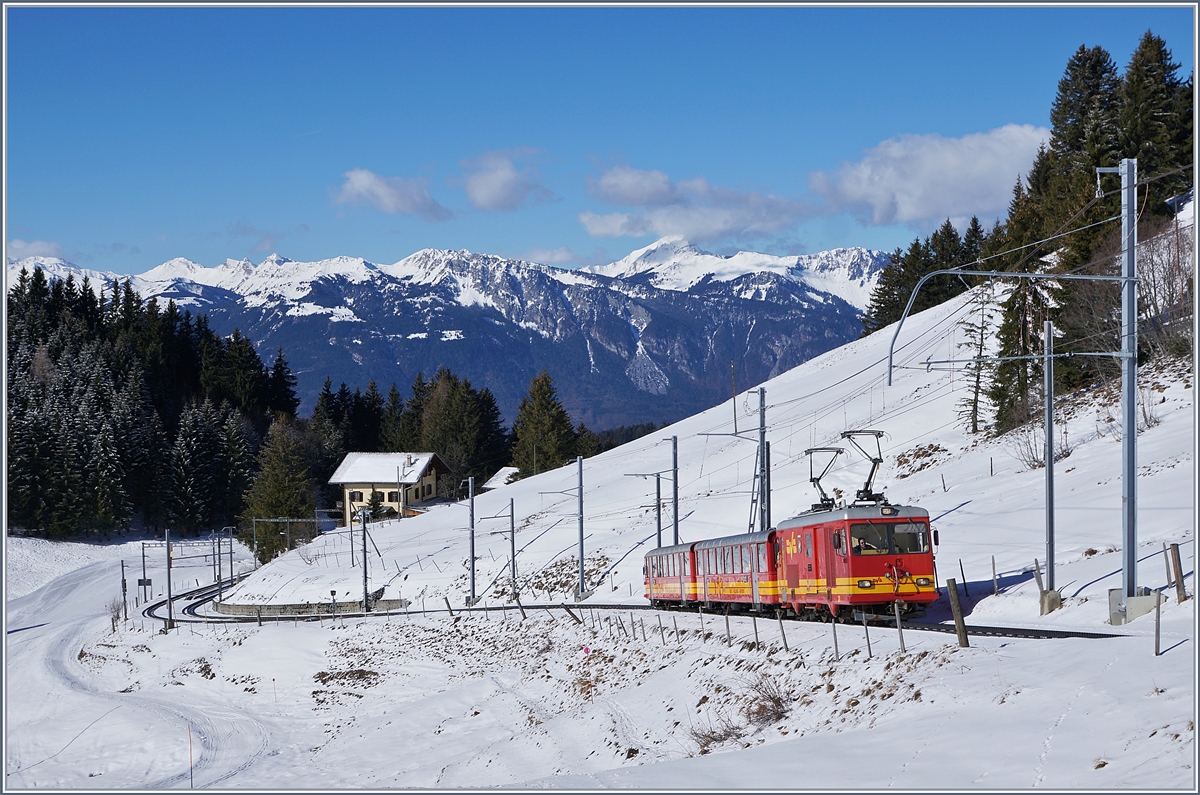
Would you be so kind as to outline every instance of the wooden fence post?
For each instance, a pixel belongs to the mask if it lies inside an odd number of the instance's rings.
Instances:
[[[1174,569],[1174,577],[1176,586],[1178,603],[1183,603],[1187,598],[1187,594],[1185,588],[1183,572],[1178,544],[1173,542],[1170,546],[1171,557]]]
[[[965,648],[969,646],[962,610],[955,580],[952,578],[946,581],[948,591],[950,598],[950,604],[954,619],[956,634],[957,634],[959,646]]]

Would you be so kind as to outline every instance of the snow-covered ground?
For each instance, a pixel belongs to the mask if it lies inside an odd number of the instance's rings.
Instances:
[[[585,556],[593,595],[577,607],[570,597],[578,578],[577,468],[573,465],[490,491],[475,500],[478,612],[460,611],[469,593],[467,505],[442,506],[421,517],[370,526],[368,589],[411,602],[409,614],[274,624],[187,624],[168,635],[136,613],[113,633],[105,608],[119,592],[119,558],[141,571],[138,545],[91,546],[70,557],[28,538],[6,539],[6,788],[153,788],[197,786],[231,788],[454,787],[675,788],[1195,788],[1195,601],[1176,604],[1175,587],[1165,589],[1159,657],[1154,654],[1154,614],[1116,628],[1107,625],[1107,589],[1121,587],[1121,444],[1109,418],[1119,418],[1115,385],[1077,396],[1060,412],[1071,454],[1056,465],[1056,581],[1065,606],[1043,618],[1030,568],[1045,559],[1044,472],[1021,463],[1015,439],[980,440],[963,432],[956,407],[969,387],[961,372],[919,362],[958,357],[967,296],[909,319],[900,337],[894,386],[885,386],[889,329],[816,359],[765,384],[776,522],[812,504],[807,447],[847,447],[824,485],[852,495],[868,466],[838,435],[845,429],[883,429],[885,462],[876,481],[895,503],[923,505],[939,531],[938,578],[968,579],[968,624],[1056,627],[1121,633],[1121,638],[1031,640],[975,637],[961,650],[951,634],[907,631],[903,655],[895,629],[872,628],[870,658],[862,627],[837,626],[838,659],[830,624],[783,623],[765,619],[730,618],[709,615],[589,608],[589,603],[641,604],[641,557],[655,543],[654,480],[628,475],[670,469],[672,436],[678,437],[681,539],[688,540],[746,531],[755,444],[726,434],[756,435],[759,396],[754,392],[583,463]],[[1189,363],[1141,371],[1149,427],[1138,436],[1139,584],[1164,588],[1163,542],[1180,544],[1189,593],[1194,593],[1194,377]],[[337,532],[263,567],[226,598],[250,605],[362,599],[361,538]],[[526,617],[506,606],[509,501],[514,506],[518,571]],[[202,560],[176,570],[176,589],[212,580]],[[663,479],[665,540],[671,535],[670,480]],[[945,596],[930,611],[930,620],[948,619]],[[583,624],[560,609],[529,608],[567,601]],[[165,571],[151,560],[156,593]],[[1001,591],[991,595],[994,557]]]

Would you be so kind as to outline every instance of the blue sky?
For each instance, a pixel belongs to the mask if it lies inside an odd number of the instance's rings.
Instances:
[[[1080,45],[1105,47],[1121,71],[1147,28],[1165,39],[1185,78],[1194,65],[1194,15],[1191,6],[1088,7],[696,8],[95,8],[6,7],[7,78],[5,239],[7,256],[52,255],[95,269],[136,274],[179,255],[210,266],[231,258],[261,261],[273,252],[301,261],[348,255],[389,264],[427,246],[478,251],[568,266],[613,261],[663,235],[680,235],[721,254],[743,249],[788,254],[859,245],[890,250],[928,233],[946,218],[1001,217],[1016,179],[1047,132],[1051,102],[1067,61]]]

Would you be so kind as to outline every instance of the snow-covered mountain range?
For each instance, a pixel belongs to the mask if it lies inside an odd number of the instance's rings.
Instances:
[[[394,381],[404,394],[415,375],[447,367],[479,388],[489,387],[509,422],[533,375],[548,370],[571,417],[594,428],[676,419],[717,403],[729,394],[731,361],[738,388],[751,386],[860,335],[860,315],[887,259],[886,253],[854,247],[787,258],[745,251],[726,257],[707,253],[679,238],[664,238],[614,263],[571,271],[531,262],[466,251],[426,249],[388,265],[348,256],[303,263],[274,254],[260,263],[232,259],[212,268],[179,257],[132,277],[83,269],[61,259],[37,257],[7,262],[9,285],[23,268],[41,267],[50,277],[88,279],[94,289],[127,278],[139,295],[207,315],[214,330],[227,334],[237,328],[256,343],[265,361],[281,345],[297,377],[302,412],[309,410],[325,378],[363,387],[374,378],[383,390]]]

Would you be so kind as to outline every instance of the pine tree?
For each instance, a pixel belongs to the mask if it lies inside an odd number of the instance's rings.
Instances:
[[[300,402],[296,394],[297,379],[291,371],[281,346],[277,348],[277,355],[267,382],[267,388],[266,409],[272,413],[281,412],[294,419]]]
[[[234,523],[244,510],[245,495],[251,483],[254,464],[248,439],[247,421],[233,408],[227,406],[224,414],[222,426],[222,458],[224,465],[221,479],[222,492],[222,525]],[[280,412],[285,417],[289,416],[284,412]]]
[[[1148,30],[1142,37],[1127,66],[1123,77],[1118,139],[1122,157],[1137,159],[1139,179],[1156,176],[1182,164],[1191,162],[1191,150],[1182,151],[1178,148],[1180,141],[1176,128],[1185,120],[1181,113],[1191,119],[1191,103],[1181,92],[1182,82],[1177,75],[1179,64],[1174,62],[1170,51],[1162,39]],[[1148,211],[1156,215],[1165,215],[1169,212],[1164,200],[1177,194],[1190,183],[1191,175],[1185,172],[1149,184]]]
[[[507,464],[511,455],[509,435],[503,426],[501,415],[493,394],[485,387],[478,395],[480,426],[480,442],[475,467],[479,477],[486,480]]]
[[[575,452],[577,456],[581,456],[588,459],[602,451],[602,444],[598,435],[592,431],[581,421],[575,431]]]
[[[451,490],[459,479],[473,475],[472,466],[477,457],[481,428],[479,410],[471,385],[454,375],[450,370],[444,368],[439,370],[429,385],[421,417],[421,450],[435,452],[456,476],[456,480],[446,479],[446,487]],[[449,496],[450,491],[445,491],[442,496]]]
[[[957,404],[958,416],[970,434],[979,434],[984,407],[983,402],[993,365],[983,360],[987,350],[987,342],[995,332],[994,321],[991,315],[992,303],[994,299],[993,282],[987,281],[974,289],[971,297],[970,312],[958,324],[966,339],[958,346],[967,352],[972,360],[963,367],[963,374],[968,384],[968,392]]]
[[[411,395],[405,403],[405,409],[400,421],[399,435],[401,446],[400,451],[411,452],[421,452],[422,436],[421,426],[425,403],[431,386],[424,381],[423,374],[418,372],[411,387]]]
[[[99,423],[91,455],[91,465],[95,472],[93,497],[96,528],[106,534],[119,527],[127,526],[132,510],[124,485],[125,474],[113,434],[112,426],[108,423]]]
[[[384,407],[380,430],[380,451],[385,452],[405,452],[403,444],[402,426],[401,421],[404,414],[404,402],[394,381],[389,388],[386,402]]]
[[[283,417],[277,416],[270,426],[266,439],[258,455],[258,471],[246,496],[245,508],[241,516],[242,530],[239,537],[247,544],[253,543],[252,519],[279,518],[311,519],[315,507],[314,494],[315,486],[304,460],[298,433]],[[269,561],[283,546],[283,541],[277,532],[258,533],[257,545],[260,562]]]
[[[1100,165],[1109,166],[1116,144],[1120,78],[1109,53],[1099,46],[1088,48],[1082,44],[1068,62],[1064,75],[1059,82],[1050,115],[1052,125],[1050,147],[1068,169],[1090,169]]]
[[[372,489],[367,505],[368,514],[371,520],[378,520],[383,518],[383,505],[382,492]]]
[[[181,416],[179,430],[172,452],[173,486],[170,501],[171,517],[183,532],[196,532],[213,527],[220,519],[221,502],[224,495],[219,471],[224,462],[221,449],[220,425],[210,400],[205,400],[203,404],[190,406]]]
[[[378,452],[381,448],[381,430],[383,421],[384,407],[383,397],[379,392],[375,381],[372,379],[368,385],[367,391],[359,399],[356,391],[356,401],[354,415],[354,424],[358,437],[356,450],[367,452]]]
[[[517,416],[513,426],[513,462],[519,469],[519,476],[524,477],[563,465],[568,462],[574,450],[574,430],[570,419],[558,398],[551,377],[544,371],[531,381],[529,391],[519,404]]]

